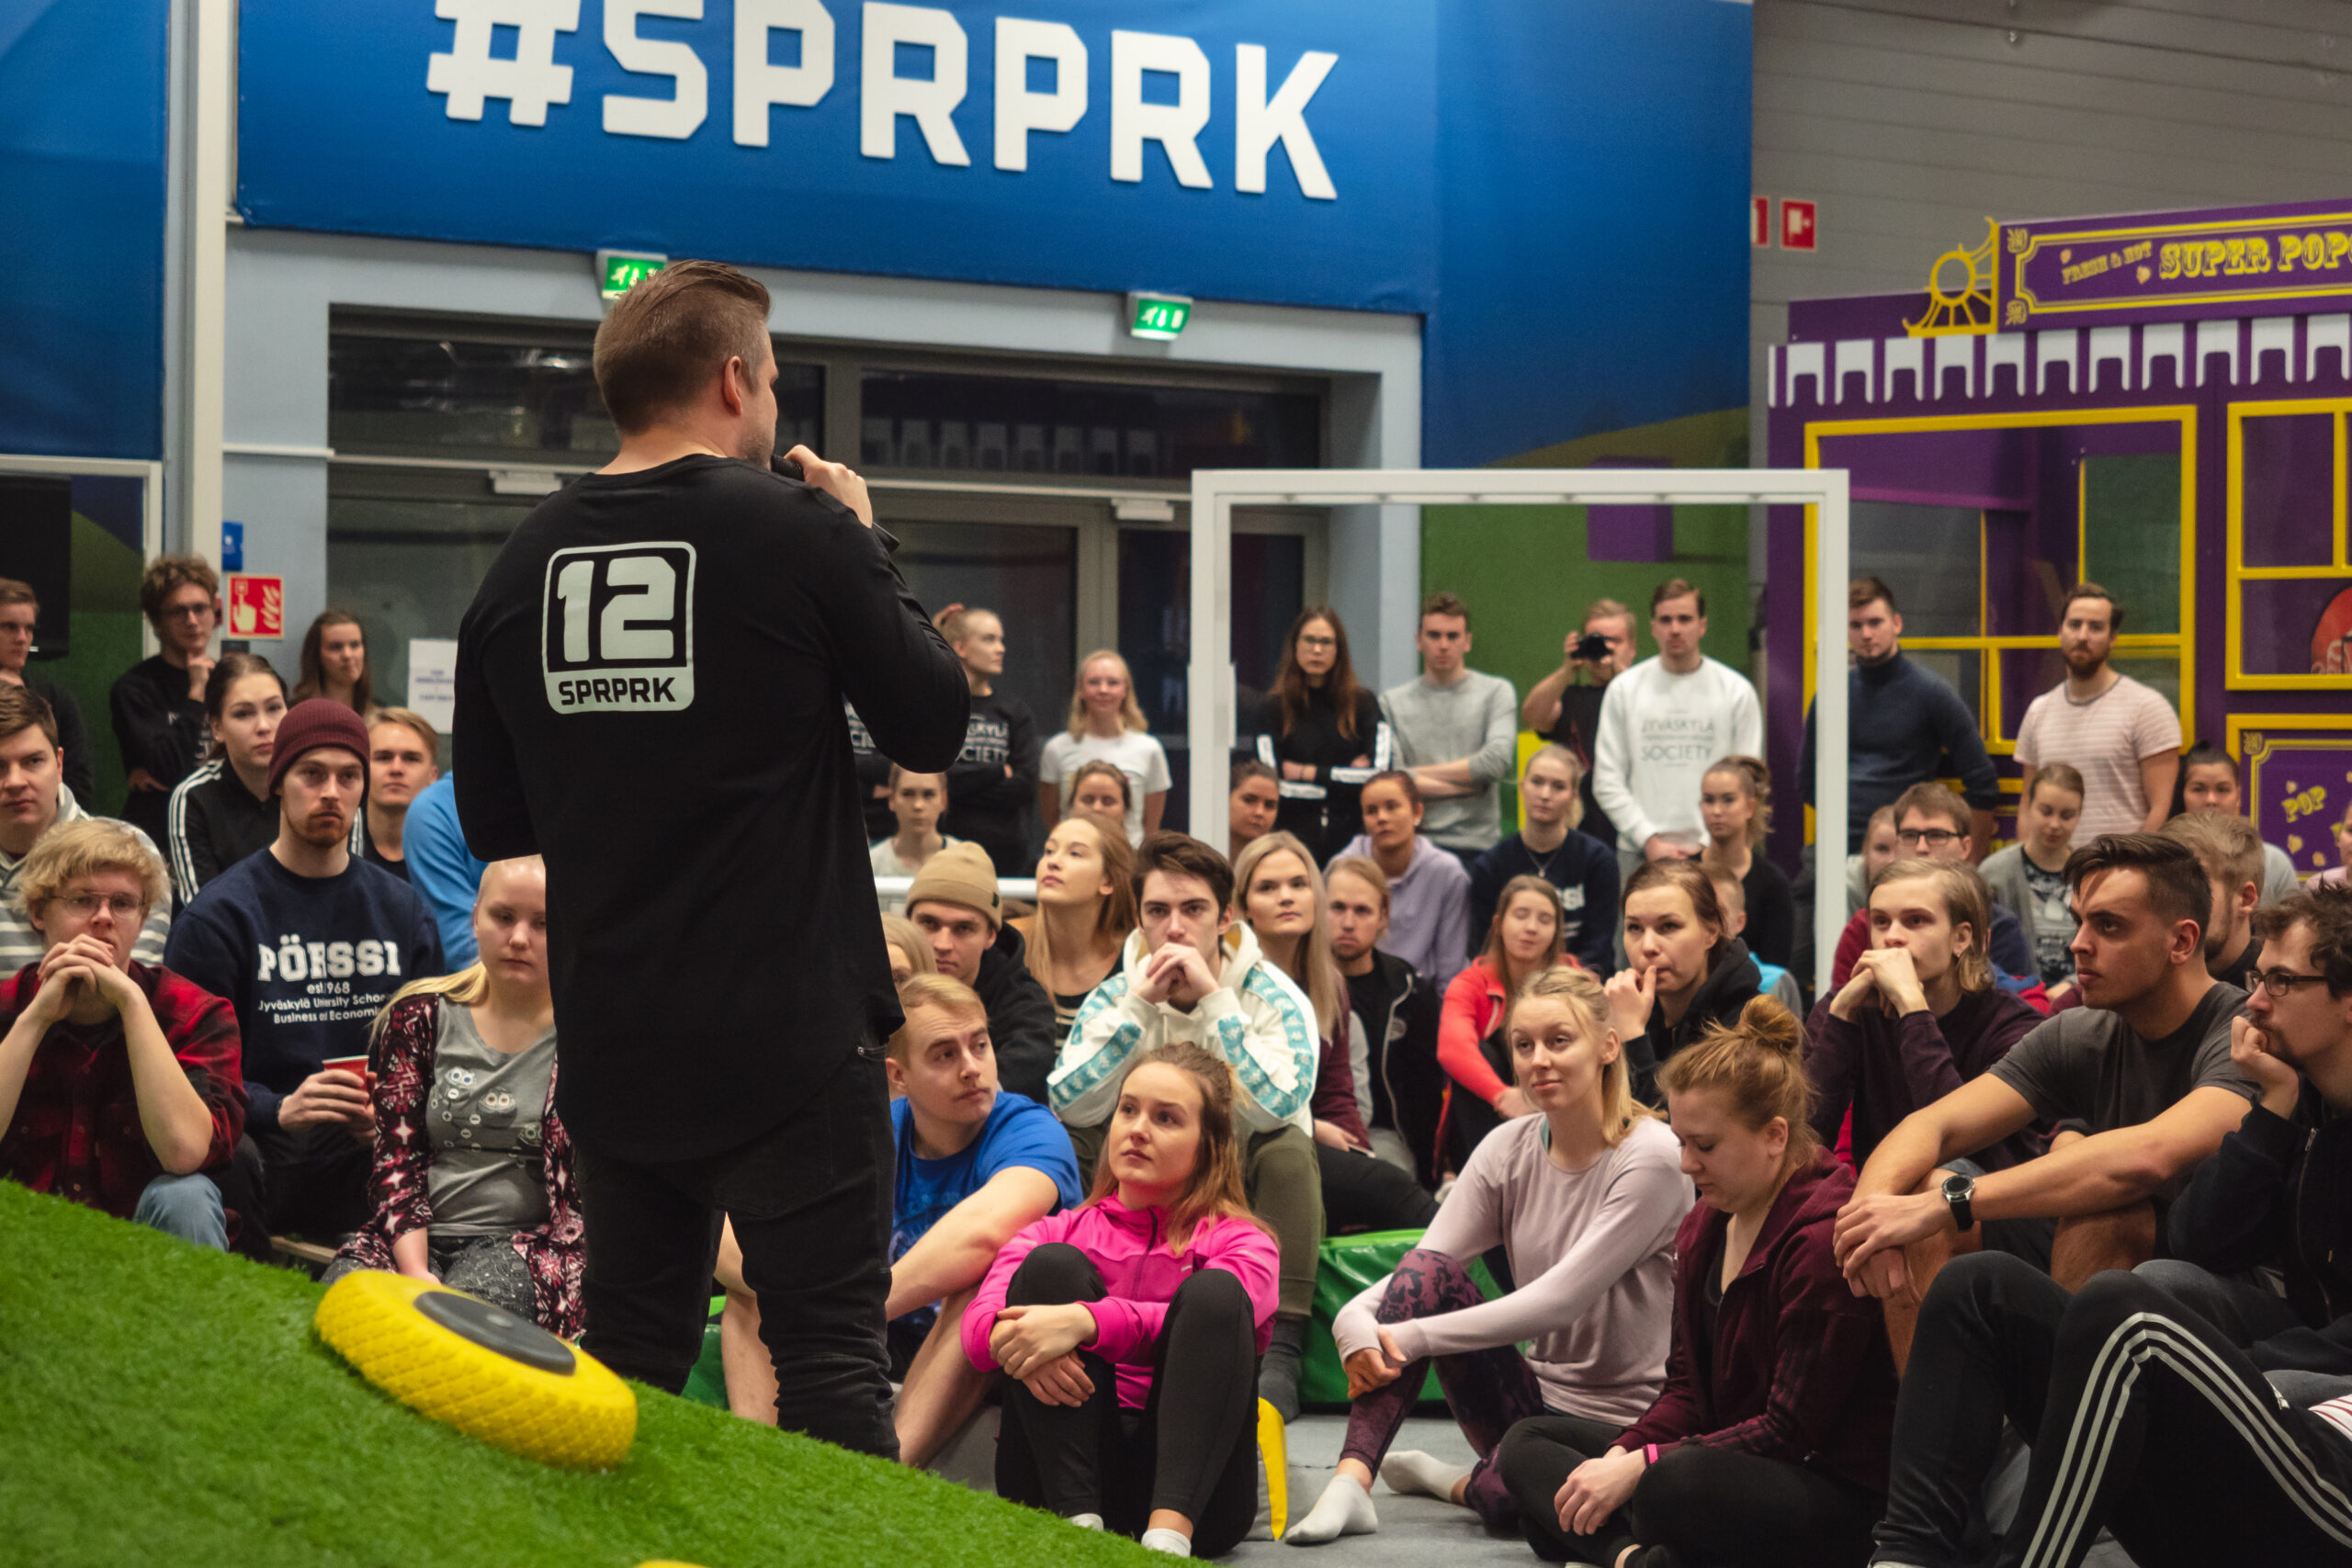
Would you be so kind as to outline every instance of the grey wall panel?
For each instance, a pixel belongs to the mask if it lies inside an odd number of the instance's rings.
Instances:
[[[1764,345],[1785,340],[1788,301],[1802,298],[1919,289],[1938,254],[1983,241],[1986,217],[2012,219],[2352,197],[2352,6],[2338,0],[1755,0],[1755,191],[1818,202],[1818,250],[1752,253],[1753,450],[1764,452]]]

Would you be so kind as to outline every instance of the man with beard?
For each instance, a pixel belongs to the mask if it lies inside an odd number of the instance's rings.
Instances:
[[[350,853],[353,824],[367,801],[369,738],[361,717],[345,704],[315,697],[291,708],[277,730],[266,786],[279,807],[279,831],[266,851],[247,856],[209,881],[173,923],[164,965],[233,1006],[240,1031],[249,1109],[246,1124],[265,1160],[264,1219],[269,1231],[332,1239],[357,1227],[367,1217],[375,1114],[364,1075],[326,1063],[367,1055],[373,1017],[407,982],[443,972],[438,933],[425,908],[405,882]]]
[[[2124,614],[2107,591],[2096,583],[2083,582],[2071,589],[2061,613],[2061,651],[2068,670],[2065,682],[2032,701],[2019,728],[2015,755],[2024,773],[2022,798],[2031,799],[2034,771],[2044,762],[2068,762],[2081,773],[2086,784],[2075,838],[2082,843],[2108,834],[2159,831],[2166,817],[2180,762],[2181,731],[2177,715],[2160,694],[2111,668],[2109,658]]]
[[[1859,853],[1871,816],[1919,783],[1957,775],[1973,815],[1970,826],[1973,843],[1990,849],[1996,835],[1994,813],[2001,801],[2000,788],[1975,716],[1948,682],[1906,657],[1900,645],[1904,624],[1892,590],[1877,576],[1862,576],[1849,583],[1849,643],[1852,662],[1849,671],[1848,852]],[[1801,756],[1800,782],[1806,805],[1815,801],[1815,737],[1813,710],[1808,705]]]
[[[538,852],[548,867],[550,981],[564,1056],[559,1106],[571,1137],[585,1232],[585,1348],[617,1371],[677,1392],[699,1355],[722,1216],[730,1220],[777,1375],[778,1426],[885,1457],[897,1457],[881,1327],[888,1299],[892,1143],[882,1044],[901,1024],[868,857],[846,700],[881,753],[911,772],[945,772],[964,743],[970,694],[961,664],[906,590],[857,474],[798,447],[775,470],[775,375],[766,288],[731,266],[679,261],[628,291],[598,330],[593,370],[623,443],[617,457],[536,508],[501,551],[461,625],[457,680],[457,806],[470,849],[488,862]]]

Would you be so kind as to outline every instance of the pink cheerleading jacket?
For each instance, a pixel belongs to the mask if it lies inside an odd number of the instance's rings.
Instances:
[[[1124,1408],[1141,1409],[1151,1387],[1152,1362],[1169,1303],[1183,1282],[1203,1268],[1221,1268],[1239,1279],[1254,1308],[1257,1350],[1262,1355],[1269,1342],[1277,1303],[1278,1247],[1272,1236],[1252,1221],[1227,1217],[1198,1225],[1181,1251],[1169,1250],[1166,1213],[1160,1209],[1129,1209],[1112,1194],[1100,1200],[1043,1219],[1023,1229],[1001,1250],[961,1320],[962,1342],[972,1365],[985,1371],[1000,1368],[989,1345],[998,1312],[1003,1308],[1012,1277],[1035,1247],[1057,1242],[1075,1247],[1092,1262],[1108,1290],[1104,1300],[1086,1303],[1095,1319],[1099,1337],[1087,1349],[1114,1364],[1119,1403]]]

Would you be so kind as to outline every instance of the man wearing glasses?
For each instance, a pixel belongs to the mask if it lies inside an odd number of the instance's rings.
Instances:
[[[1899,859],[1917,857],[1965,865],[1973,864],[1973,812],[1967,802],[1942,784],[1929,781],[1908,788],[1895,802]],[[2014,993],[2027,988],[2038,978],[2039,969],[2030,945],[2014,912],[1993,902],[1985,951],[1995,971],[1996,982]],[[1871,946],[1868,908],[1855,913],[1838,942],[1833,960],[1832,988],[1843,989],[1860,953]]]
[[[2245,993],[2207,973],[2202,944],[2211,896],[2205,872],[2187,845],[2154,834],[2105,835],[2073,853],[2065,869],[2080,923],[2072,945],[2085,1005],[2044,1021],[1986,1072],[1905,1119],[1874,1150],[1835,1227],[1836,1252],[1854,1290],[1882,1297],[1900,1366],[1916,1325],[1924,1339],[1935,1305],[1917,1305],[1937,1270],[1957,1252],[2000,1248],[2028,1256],[2069,1291],[2102,1269],[2132,1268],[2155,1255],[2169,1204],[2244,1117],[2257,1084],[2231,1056],[2232,1021],[2244,1012]],[[1974,1175],[1966,1156],[2040,1122],[2056,1128],[2047,1154],[2006,1169]],[[2038,1222],[2048,1248],[2018,1222]],[[2012,1222],[1988,1235],[1979,1222]],[[1915,1564],[1941,1557],[1894,1557]]]
[[[1938,1280],[1921,1321],[1897,1413],[1886,1517],[1879,1529],[1876,1562],[1926,1564],[1982,1558],[1963,1542],[1965,1502],[2006,1418],[2033,1445],[2020,1505],[1996,1563],[2074,1563],[2102,1526],[2141,1563],[2342,1562],[2352,1526],[2344,1499],[2352,1482],[2352,1225],[2341,1200],[2352,1175],[2352,888],[2327,886],[2301,891],[2254,916],[2264,958],[2243,1014],[2229,1021],[2229,1058],[2255,1085],[2254,1101],[2169,1210],[2169,1258],[2096,1277],[2071,1293],[2015,1258],[1989,1253],[1956,1260]],[[2284,1295],[2255,1280],[2259,1269],[2283,1276]]]
[[[203,1172],[227,1165],[246,1111],[236,1017],[226,1000],[134,954],[147,912],[170,895],[161,859],[145,837],[120,822],[85,818],[51,833],[21,863],[14,905],[46,946],[37,959],[0,979],[0,1177],[211,1247],[226,1248],[228,1225],[220,1190]]]
[[[109,694],[112,720],[130,784],[122,817],[153,838],[163,836],[170,792],[200,761],[210,738],[202,699],[213,662],[209,650],[219,615],[217,574],[206,561],[197,556],[162,556],[148,566],[140,586],[141,607],[159,638],[162,651],[136,665],[116,681]]]

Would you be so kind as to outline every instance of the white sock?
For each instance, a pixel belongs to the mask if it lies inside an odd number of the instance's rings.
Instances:
[[[1392,1451],[1380,1465],[1380,1477],[1395,1492],[1425,1495],[1449,1504],[1456,1502],[1453,1489],[1471,1473],[1471,1466],[1447,1464],[1420,1450]]]
[[[1320,1545],[1344,1536],[1377,1532],[1379,1523],[1373,1501],[1364,1486],[1351,1476],[1335,1475],[1313,1508],[1305,1516],[1290,1525],[1283,1539],[1291,1545]]]
[[[1141,1535],[1140,1543],[1145,1549],[1173,1556],[1188,1558],[1192,1555],[1192,1539],[1179,1531],[1164,1529],[1148,1529]]]
[[[1103,1530],[1105,1527],[1102,1517],[1093,1513],[1083,1513],[1069,1517],[1068,1522],[1078,1528],[1100,1531]]]

